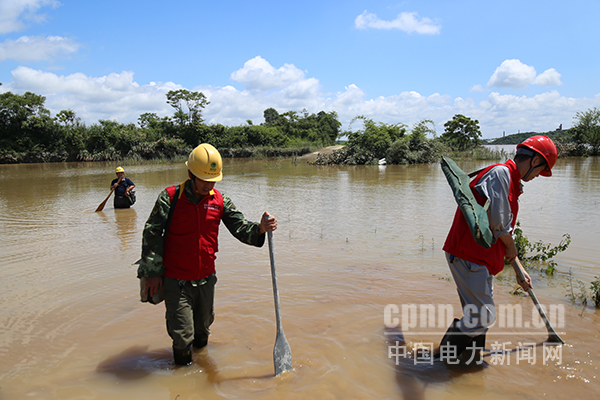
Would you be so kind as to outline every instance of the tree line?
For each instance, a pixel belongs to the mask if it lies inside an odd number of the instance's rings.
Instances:
[[[499,158],[497,152],[481,147],[484,143],[478,121],[458,113],[444,124],[443,135],[437,136],[434,121],[427,119],[422,120],[410,127],[402,123],[392,124],[378,123],[364,116],[356,117],[352,122],[361,121],[363,128],[348,134],[347,146],[331,154],[319,155],[314,164],[377,164],[385,162],[387,164],[408,164],[437,162],[444,153],[458,159],[462,157],[485,159]],[[568,130],[560,130],[541,133],[532,132],[514,135],[490,143],[496,144],[517,144],[534,135],[544,134],[550,137],[557,145],[559,156],[587,156],[600,154],[600,109],[592,108],[584,112],[578,112],[575,117],[576,124]]]
[[[351,121],[350,128],[356,123],[362,124],[360,129],[342,132],[336,111],[314,113],[290,111],[280,113],[272,107],[263,111],[264,122],[255,125],[250,119],[238,127],[204,123],[202,112],[209,102],[203,93],[179,89],[166,93],[166,101],[174,110],[173,116],[160,117],[155,113],[145,113],[139,116],[137,125],[132,123],[125,124],[110,120],[101,120],[89,126],[82,122],[73,110],[62,110],[54,116],[44,107],[45,97],[31,92],[20,95],[9,92],[0,94],[0,163],[83,161],[99,161],[167,159],[186,157],[193,148],[202,142],[209,142],[219,149],[224,156],[246,156],[254,154],[255,149],[261,149],[264,155],[301,155],[314,149],[332,145],[342,137],[348,138],[343,149],[317,159],[316,164],[377,164],[382,159],[391,164],[436,162],[442,153],[472,151],[480,147],[483,141],[478,121],[458,113],[444,124],[444,133],[438,137],[433,120],[424,119],[410,127],[402,123],[387,124],[375,121],[365,116],[357,116]],[[598,155],[600,151],[600,109],[593,108],[575,115],[576,124],[569,130],[545,133],[554,139],[563,155]]]
[[[336,113],[322,111],[315,113],[289,111],[281,114],[272,108],[264,110],[265,121],[257,126],[249,119],[244,125],[230,127],[219,124],[205,124],[201,112],[210,103],[202,93],[182,89],[167,92],[165,101],[174,108],[174,115],[161,117],[154,113],[143,113],[138,119],[138,124],[126,124],[110,120],[101,120],[89,126],[82,122],[73,110],[62,110],[54,116],[44,107],[45,97],[28,91],[21,95],[8,92],[0,94],[0,163],[82,161],[143,160],[186,157],[193,148],[202,142],[209,142],[222,151],[225,156],[246,155],[253,153],[247,150],[259,148],[267,155],[308,153],[311,149],[332,145],[341,135],[341,124]]]

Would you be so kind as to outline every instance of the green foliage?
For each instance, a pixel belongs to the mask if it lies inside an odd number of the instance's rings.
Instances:
[[[263,114],[265,121],[266,124],[270,124],[274,123],[278,120],[279,116],[279,113],[273,108],[269,108],[265,110],[264,110]]]
[[[523,233],[520,227],[520,222],[517,222],[514,231],[514,239],[517,250],[518,258],[527,266],[534,262],[540,262],[543,266],[540,270],[548,275],[554,275],[557,263],[553,259],[557,254],[566,250],[571,243],[571,239],[568,233],[563,235],[560,243],[556,246],[552,246],[550,243],[546,244],[541,241],[531,243]],[[529,252],[536,252],[532,255],[528,255]]]
[[[209,142],[226,154],[237,155],[253,155],[258,153],[249,148],[260,148],[260,154],[286,154],[269,150],[275,147],[290,149],[290,155],[308,151],[312,147],[333,145],[340,134],[340,123],[335,112],[310,114],[303,110],[302,114],[292,111],[280,114],[272,108],[265,110],[267,123],[260,125],[247,124],[242,126],[228,127],[219,124],[207,125],[202,123],[201,111],[209,103],[202,93],[183,90],[167,92],[167,102],[176,109],[173,116],[160,117],[154,113],[142,113],[138,119],[138,128],[133,124],[122,124],[115,121],[103,120],[86,128],[72,110],[61,110],[53,119],[44,107],[45,98],[29,92],[19,96],[9,92],[0,95],[0,163],[64,161],[87,161],[166,158],[177,157],[187,154],[200,143]],[[242,151],[224,151],[227,149],[245,149]]]
[[[363,122],[364,129],[354,132],[350,132],[348,136],[348,149],[349,160],[345,163],[352,164],[377,164],[380,159],[385,157],[388,150],[393,142],[403,137],[406,131],[406,126],[403,124],[394,124],[376,123],[371,119],[361,116],[357,116],[352,121],[352,123],[359,120]]]
[[[574,118],[577,122],[572,129],[575,143],[580,145],[589,146],[591,155],[596,155],[600,154],[600,108],[593,107],[584,112],[578,112]]]
[[[591,282],[590,288],[592,301],[594,302],[595,308],[600,308],[600,278],[596,276],[595,275],[595,280]]]
[[[156,127],[160,120],[159,116],[155,113],[144,113],[139,116],[138,121],[139,126],[144,129],[147,129]]]
[[[500,145],[511,144],[516,145],[522,142],[528,138],[532,136],[539,135],[543,135],[547,136],[551,139],[557,144],[560,142],[568,142],[572,140],[573,135],[571,129],[558,130],[538,133],[534,132],[522,132],[514,134],[507,135],[503,137],[492,140],[488,144],[496,145]]]
[[[455,161],[489,160],[498,161],[505,161],[514,157],[515,152],[506,151],[505,149],[497,150],[482,146],[478,146],[464,151],[453,150],[446,148],[443,154],[451,158]]]
[[[29,92],[19,95],[8,92],[0,94],[0,163],[93,160],[120,160],[124,158],[176,157],[203,142],[209,142],[229,154],[257,154],[251,148],[271,149],[275,147],[289,149],[294,153],[308,149],[333,145],[342,135],[349,138],[343,150],[317,158],[317,164],[376,164],[384,157],[388,164],[421,163],[437,162],[441,154],[449,154],[449,148],[462,153],[451,154],[454,159],[468,158],[481,159],[506,159],[506,154],[498,155],[478,145],[481,141],[478,121],[458,114],[445,124],[445,133],[438,139],[433,121],[425,119],[415,124],[409,133],[404,123],[378,123],[365,116],[356,116],[352,122],[362,121],[362,129],[354,132],[342,132],[336,111],[314,113],[291,111],[280,113],[274,108],[264,110],[264,123],[257,125],[248,119],[244,125],[229,127],[218,124],[207,125],[203,123],[202,111],[210,103],[202,93],[179,89],[166,93],[167,101],[175,110],[174,115],[161,117],[154,113],[142,113],[138,119],[138,126],[103,120],[86,128],[73,110],[60,110],[53,119],[44,105],[45,97]],[[576,142],[557,142],[559,154],[582,155],[597,152],[600,142],[598,130],[600,110],[594,108],[577,115],[578,123],[573,130],[576,134]],[[272,150],[261,151],[261,154],[273,154]]]
[[[406,126],[403,124],[392,124],[376,123],[372,120],[363,116],[356,116],[351,123],[362,121],[363,125],[363,129],[353,132],[347,133],[348,137],[347,145],[343,151],[331,156],[326,163],[334,163],[331,162],[355,165],[358,164],[377,164],[380,158],[384,158],[393,142],[403,137],[406,132]],[[343,159],[339,157],[343,155]]]
[[[514,234],[513,238],[516,246],[518,258],[524,263],[527,259],[527,253],[530,247],[530,242],[526,236],[524,235],[522,230],[520,227],[520,223],[518,220],[514,229]]]
[[[444,146],[439,141],[427,139],[427,134],[431,134],[433,138],[437,137],[433,121],[429,120],[422,120],[413,126],[411,133],[404,136],[393,142],[386,154],[386,162],[389,164],[405,164],[428,163],[435,162],[439,160]]]
[[[533,251],[538,253],[528,258],[532,261],[538,261],[545,262],[551,260],[554,256],[560,252],[565,251],[571,243],[571,239],[569,234],[564,234],[560,243],[556,246],[552,247],[550,243],[545,244],[541,241],[532,244],[530,248],[532,252]]]
[[[10,92],[0,94],[0,125],[6,126],[13,125],[17,125],[24,122],[33,117],[40,117],[45,115],[49,115],[49,111],[44,108],[45,97],[28,92],[22,95],[14,94]]]
[[[194,124],[202,122],[202,110],[210,103],[202,92],[194,92],[184,89],[177,90],[172,90],[167,93],[167,103],[173,107],[176,111],[174,117],[178,124],[178,125],[183,126],[187,124]]]
[[[48,150],[47,147],[52,145],[57,133],[51,123],[50,112],[44,108],[45,97],[28,92],[22,95],[14,94],[10,92],[0,94],[0,149],[5,149],[20,152],[28,151],[37,145],[39,150],[43,151]]]
[[[337,112],[331,112],[327,113],[322,111],[316,114],[310,114],[304,109],[301,116],[295,111],[290,111],[280,114],[274,108],[268,108],[264,112],[265,123],[261,126],[265,127],[278,129],[285,138],[285,146],[293,146],[299,143],[311,143],[323,146],[333,145],[340,136],[341,123],[338,120]],[[276,140],[280,140],[280,138],[272,132],[266,135]],[[258,130],[254,132],[264,135],[267,132]]]
[[[584,283],[582,281],[573,278],[571,269],[569,270],[568,279],[568,292],[566,296],[570,299],[573,304],[581,304],[584,309],[587,305],[587,301],[588,301]],[[574,285],[577,285],[578,290],[577,291],[574,289]]]
[[[517,248],[518,256],[524,266],[529,268],[535,262],[543,265],[540,271],[547,275],[554,276],[556,269],[556,263],[553,259],[557,254],[567,249],[571,242],[570,234],[564,234],[562,239],[558,246],[554,246],[540,242],[532,243],[524,236],[519,223],[517,223],[514,232],[515,243]],[[569,269],[566,296],[570,299],[573,304],[579,304],[585,309],[588,303],[588,292],[585,284],[581,281],[574,278],[571,270]],[[596,308],[600,308],[600,277],[595,277],[596,279],[591,282],[589,289],[590,297]],[[520,295],[520,291],[516,290],[510,294]],[[526,255],[530,251],[535,251],[534,255]]]
[[[408,134],[406,124],[399,123],[395,124],[376,123],[372,120],[363,116],[358,116],[353,119],[353,123],[359,120],[363,122],[363,129],[347,133],[348,141],[345,147],[331,154],[319,155],[314,163],[322,165],[327,164],[378,164],[380,159],[385,158],[387,164],[404,164],[427,163],[438,161],[444,149],[444,145],[436,138],[436,133],[433,121],[425,119],[415,124]],[[428,139],[427,135],[431,135],[432,139]]]
[[[478,120],[473,120],[461,114],[456,114],[452,119],[444,124],[445,130],[444,134],[441,137],[442,140],[454,149],[462,151],[478,146],[482,143],[481,139],[482,135],[480,131]]]
[[[75,112],[69,109],[70,110],[62,110],[56,115],[55,120],[65,126],[71,126],[78,122],[76,116]]]

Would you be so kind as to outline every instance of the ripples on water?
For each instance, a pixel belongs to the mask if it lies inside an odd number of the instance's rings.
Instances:
[[[293,352],[294,372],[273,379],[272,351],[275,331],[272,290],[267,248],[257,249],[240,244],[223,227],[217,266],[216,320],[208,349],[196,354],[194,364],[186,369],[172,367],[169,339],[164,328],[164,307],[139,303],[134,262],[139,258],[142,227],[161,188],[185,180],[185,169],[178,165],[131,166],[125,169],[137,187],[138,203],[130,210],[113,210],[111,198],[102,213],[93,212],[108,193],[115,166],[103,164],[68,164],[0,166],[0,325],[0,398],[161,398],[203,394],[201,398],[481,398],[502,398],[511,394],[536,398],[543,392],[553,398],[572,398],[589,390],[599,392],[595,354],[598,343],[598,314],[572,307],[565,297],[565,287],[542,277],[536,281],[537,295],[543,303],[561,303],[568,309],[568,326],[562,330],[567,341],[563,365],[531,365],[492,366],[482,373],[453,375],[444,370],[399,369],[388,356],[382,311],[387,303],[442,304],[459,302],[440,249],[456,208],[438,165],[371,167],[315,167],[284,160],[225,160],[225,178],[216,188],[229,195],[249,219],[257,220],[266,209],[278,217],[279,227],[274,236],[284,327]],[[572,269],[575,278],[587,283],[599,274],[595,248],[600,238],[599,218],[600,186],[598,159],[559,160],[552,179],[537,179],[527,185],[521,201],[521,224],[528,238],[558,244],[563,233],[571,233],[573,242],[568,251],[558,256],[559,274]],[[511,274],[505,274],[508,283],[497,280],[496,300],[530,307],[529,300],[509,295]],[[407,342],[438,341],[445,327],[429,337],[406,331]],[[539,336],[513,336],[511,342],[543,339],[543,328]],[[463,163],[467,172],[480,168],[486,163]],[[506,340],[493,329],[488,340]]]

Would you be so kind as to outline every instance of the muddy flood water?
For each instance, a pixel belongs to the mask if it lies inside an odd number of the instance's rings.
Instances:
[[[567,344],[561,347],[539,345],[548,335],[529,298],[510,294],[515,284],[514,274],[506,269],[495,280],[495,304],[508,312],[489,330],[486,349],[514,349],[487,357],[484,369],[466,370],[395,356],[416,346],[438,343],[451,320],[448,308],[459,318],[460,304],[441,248],[455,211],[455,203],[439,165],[318,167],[291,160],[225,160],[223,181],[215,187],[229,196],[250,220],[257,220],[266,209],[278,218],[279,228],[273,235],[284,332],[292,350],[293,370],[274,378],[273,351],[276,330],[268,247],[256,248],[239,243],[221,225],[215,306],[216,317],[208,347],[195,353],[193,365],[181,368],[173,366],[171,344],[165,328],[164,305],[141,304],[135,263],[140,257],[142,229],[160,190],[187,178],[185,166],[168,164],[123,166],[136,186],[137,202],[132,209],[114,210],[111,198],[102,212],[93,212],[108,194],[116,163],[0,165],[0,399],[172,399],[504,399],[563,399],[600,397],[600,311],[594,309],[589,298],[590,283],[599,275],[600,213],[600,159],[559,159],[552,178],[538,178],[526,184],[518,220],[528,239],[557,245],[567,232],[573,241],[566,251],[557,255],[555,276],[531,271],[537,296],[548,309],[554,327]],[[488,162],[460,162],[465,172],[484,167]],[[580,303],[587,296],[588,306]]]

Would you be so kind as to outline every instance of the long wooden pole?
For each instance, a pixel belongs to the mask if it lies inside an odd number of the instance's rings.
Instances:
[[[108,195],[102,203],[100,203],[100,204],[95,211],[95,212],[99,212],[102,211],[106,204],[108,200],[112,194],[115,189],[115,187],[111,187],[110,193]],[[121,176],[117,182],[117,186],[120,183],[124,176],[125,175]]]

